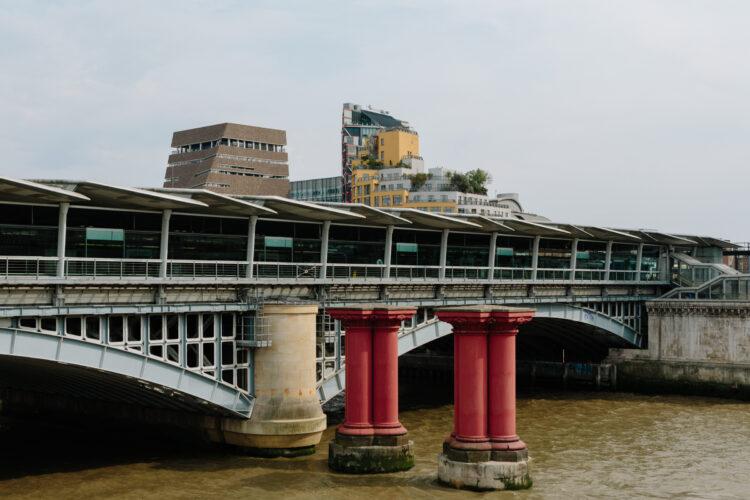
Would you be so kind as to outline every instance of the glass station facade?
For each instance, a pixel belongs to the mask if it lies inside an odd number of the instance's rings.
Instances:
[[[578,240],[574,255],[573,238],[541,236],[535,244],[535,236],[498,234],[495,246],[493,279],[524,280],[564,280],[657,281],[663,278],[665,246],[598,240]],[[73,206],[68,210],[65,252],[67,260],[139,260],[158,261],[160,257],[162,213],[156,211],[116,210]],[[237,277],[243,277],[240,267],[247,264],[249,221],[247,217],[229,217],[173,213],[169,219],[168,261],[231,263],[237,264]],[[0,258],[45,257],[56,258],[58,207],[14,204],[0,204]],[[318,221],[273,220],[260,218],[255,226],[253,263],[320,265],[324,224]],[[333,222],[329,229],[327,263],[340,269],[347,266],[386,266],[386,227]],[[400,268],[436,268],[441,266],[442,230],[395,226],[393,231],[389,266]],[[484,272],[472,274],[478,278],[488,278],[491,245],[491,232],[449,230],[445,252],[445,269],[482,268]],[[347,276],[376,276],[359,272]],[[450,273],[445,276],[470,276]],[[346,276],[337,271],[335,277]],[[394,272],[390,277],[403,276]],[[432,278],[436,274],[422,273]]]

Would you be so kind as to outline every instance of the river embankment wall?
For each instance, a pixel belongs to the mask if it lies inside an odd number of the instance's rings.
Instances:
[[[640,392],[670,392],[711,395],[750,399],[750,302],[690,300],[659,300],[646,303],[648,318],[648,349],[612,349],[607,361],[617,366],[617,389],[632,390]]]

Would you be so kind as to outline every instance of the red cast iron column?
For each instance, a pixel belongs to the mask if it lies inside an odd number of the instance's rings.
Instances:
[[[401,435],[407,432],[399,421],[398,414],[398,333],[402,321],[412,318],[417,310],[413,308],[396,309],[386,308],[376,308],[373,312],[373,416],[372,420],[376,435]]]
[[[491,313],[492,321],[488,338],[488,433],[493,451],[511,451],[524,450],[526,446],[516,433],[516,335],[521,324],[531,321],[534,314],[533,310],[520,310],[516,311],[496,311]]]
[[[450,448],[470,450],[490,450],[487,429],[487,330],[490,320],[490,313],[478,310],[438,310],[436,313],[439,319],[453,325],[454,349],[454,430],[449,443]]]
[[[345,332],[345,343],[346,369],[345,382],[346,386],[345,397],[345,416],[344,423],[338,427],[338,433],[345,435],[373,435],[372,416],[372,363],[373,355],[371,318],[373,311],[365,309],[342,309],[330,309],[326,311],[331,317],[342,321]]]

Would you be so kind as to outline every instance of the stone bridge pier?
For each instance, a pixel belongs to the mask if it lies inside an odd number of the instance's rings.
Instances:
[[[516,433],[516,337],[519,325],[531,321],[535,310],[497,306],[467,306],[437,309],[436,313],[439,319],[452,325],[454,338],[454,429],[444,443],[443,452],[438,458],[438,478],[442,483],[458,488],[484,490],[529,488],[531,484],[528,466],[528,452],[525,444]]]
[[[329,445],[329,467],[340,472],[357,473],[393,472],[410,469],[414,464],[413,443],[407,439],[407,432],[398,419],[398,334],[402,321],[412,318],[417,309],[398,307],[369,307],[330,308],[326,312],[333,318],[341,320],[346,331],[346,366],[345,421],[337,430],[336,437]]]
[[[319,443],[327,421],[319,402],[315,385],[315,349],[314,340],[318,306],[313,304],[296,305],[288,304],[265,304],[263,310],[268,330],[273,341],[270,347],[257,350],[255,357],[255,402],[251,418],[247,420],[225,418],[221,420],[218,432],[212,432],[213,439],[242,448],[247,454],[262,456],[295,456],[313,453],[315,446]]]

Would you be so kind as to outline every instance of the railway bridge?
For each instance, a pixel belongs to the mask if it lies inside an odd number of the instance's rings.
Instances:
[[[268,196],[233,197],[196,189],[136,189],[85,181],[0,179],[0,398],[6,411],[27,408],[96,411],[199,427],[215,440],[270,454],[305,452],[318,443],[326,422],[319,405],[345,389],[347,327],[330,312],[350,308],[394,308],[411,312],[398,320],[396,339],[398,356],[452,333],[451,323],[439,320],[444,308],[509,306],[535,311],[535,318],[521,327],[520,348],[541,355],[561,349],[582,357],[604,356],[610,347],[645,348],[648,340],[643,302],[739,274],[721,263],[722,250],[730,243],[713,237],[557,223],[528,214],[501,220],[476,214],[447,214],[349,204],[315,204]]]

